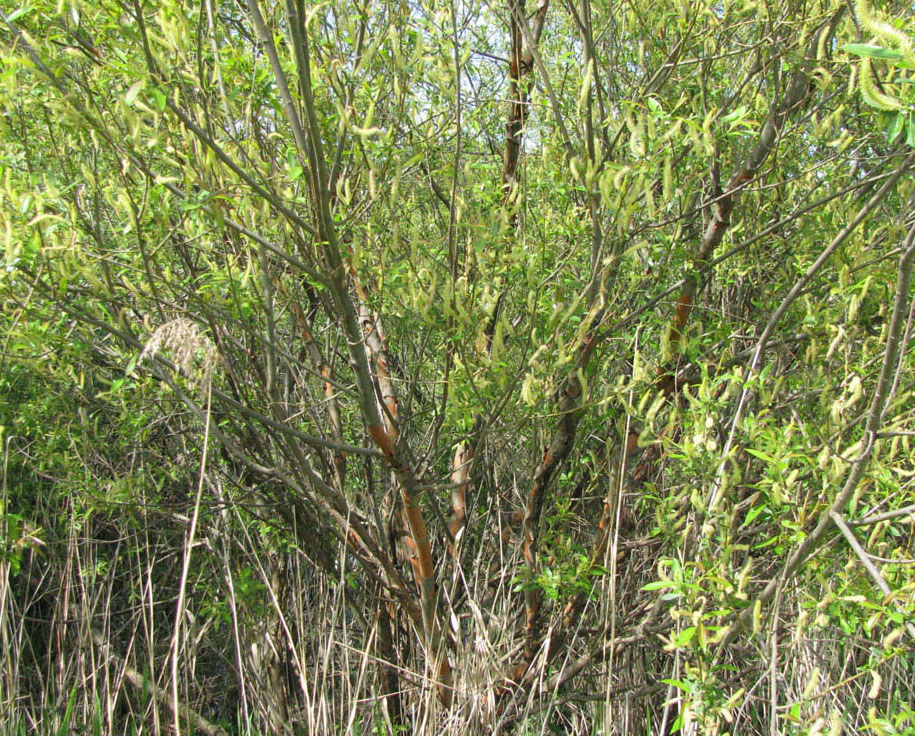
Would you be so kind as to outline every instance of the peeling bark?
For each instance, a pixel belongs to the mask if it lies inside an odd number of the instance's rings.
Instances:
[[[722,192],[718,192],[712,208],[712,215],[700,241],[692,266],[684,278],[669,335],[673,356],[661,370],[656,386],[666,394],[676,393],[676,365],[680,350],[679,346],[683,332],[694,306],[701,277],[709,271],[708,263],[730,226],[732,213],[740,193],[747,185],[756,179],[763,164],[776,148],[785,123],[790,116],[802,108],[809,99],[811,87],[808,71],[815,64],[817,50],[822,33],[832,34],[844,9],[836,13],[831,23],[823,26],[813,36],[808,46],[805,59],[795,71],[782,99],[776,100],[753,149],[742,164],[733,173]]]
[[[323,355],[313,335],[313,318],[305,312],[296,300],[290,299],[281,280],[277,278],[275,282],[276,291],[286,297],[290,311],[301,335],[310,359],[323,379],[323,388],[325,399],[325,404],[331,432],[334,441],[341,445],[345,443],[342,431],[342,425],[337,398],[337,391],[334,385],[335,378],[331,367]],[[335,450],[333,458],[334,483],[341,492],[345,488],[346,466],[346,454],[341,450]]]
[[[534,67],[533,49],[524,42],[524,36],[516,14],[525,12],[525,0],[509,0],[510,9],[509,106],[503,160],[502,183],[503,189],[502,210],[508,212],[513,224],[518,220],[514,210],[519,196],[518,168],[529,101],[529,87]],[[451,481],[456,487],[451,496],[452,511],[448,523],[452,539],[458,540],[466,522],[466,496],[483,426],[482,414],[475,417],[469,439],[464,440],[455,452],[452,463]],[[541,0],[534,15],[532,33],[534,42],[539,44],[550,0]],[[501,293],[486,331],[486,350],[490,350],[503,299]]]

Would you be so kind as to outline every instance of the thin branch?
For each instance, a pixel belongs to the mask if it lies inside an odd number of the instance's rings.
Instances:
[[[848,525],[853,527],[869,525],[906,516],[911,516],[915,519],[915,503],[899,509],[894,510],[867,517],[863,519],[850,521]],[[890,435],[891,437],[893,433],[879,433],[878,438],[884,437]]]
[[[915,224],[904,241],[897,271],[896,293],[881,370],[872,398],[864,430],[861,453],[851,468],[844,484],[827,511],[822,514],[816,526],[790,555],[779,575],[770,580],[758,597],[760,604],[766,604],[774,596],[780,581],[789,579],[809,558],[825,540],[826,534],[833,521],[828,511],[841,513],[865,476],[877,439],[879,425],[891,387],[893,374],[896,368],[900,351],[903,347],[900,339],[905,325],[915,249]],[[739,631],[749,623],[755,609],[754,604],[743,611],[720,642],[718,650],[719,654],[733,641]]]
[[[814,277],[833,254],[884,199],[890,190],[908,169],[915,159],[915,154],[910,154],[901,163],[875,194],[861,207],[856,215],[834,238],[807,270],[802,278],[797,281],[770,318],[757,343],[757,347],[750,365],[730,426],[729,434],[721,455],[722,459],[717,472],[715,481],[706,502],[706,507],[711,513],[715,509],[719,500],[724,476],[736,438],[739,421],[751,391],[750,380],[757,375],[760,361],[769,340],[782,317],[804,288]]]
[[[893,593],[876,567],[851,530],[846,524],[841,514],[834,510],[829,510],[829,516],[838,528],[874,582],[887,599]],[[915,639],[915,625],[910,621],[905,621],[905,628],[911,638]]]

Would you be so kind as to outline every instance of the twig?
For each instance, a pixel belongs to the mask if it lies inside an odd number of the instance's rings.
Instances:
[[[848,526],[852,527],[863,526],[897,518],[904,516],[915,515],[915,503],[895,510],[889,511],[862,519],[848,522]],[[882,437],[882,434],[877,437]]]
[[[886,598],[890,597],[893,593],[879,571],[870,559],[867,553],[849,528],[840,514],[834,510],[830,510],[829,515],[849,544],[866,570]],[[915,639],[915,624],[907,620],[905,627],[911,638]]]
[[[896,293],[881,370],[867,414],[861,453],[831,505],[829,511],[821,516],[816,526],[788,558],[780,576],[770,580],[758,597],[759,602],[766,605],[773,597],[781,580],[786,580],[798,570],[824,541],[832,520],[829,512],[837,512],[844,508],[863,479],[876,443],[878,431],[900,352],[906,348],[901,341],[915,255],[915,225],[909,231],[903,244],[897,271]],[[745,609],[737,618],[737,622],[722,639],[719,645],[719,655],[733,640],[740,628],[747,625],[756,606]],[[913,160],[911,156],[906,159],[906,166]]]

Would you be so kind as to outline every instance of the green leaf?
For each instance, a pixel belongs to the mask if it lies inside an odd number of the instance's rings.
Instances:
[[[676,583],[670,580],[663,580],[661,581],[656,581],[645,584],[641,589],[643,591],[648,591],[664,589],[668,588],[675,587]]]
[[[910,113],[908,117],[907,124],[907,130],[906,143],[911,147],[915,147],[915,114]]]
[[[152,91],[153,102],[156,109],[161,112],[165,110],[167,102],[166,94],[158,88],[154,88]]]
[[[747,514],[743,523],[741,526],[745,526],[749,524],[754,520],[764,511],[768,508],[765,504],[761,504],[752,508]]]
[[[747,452],[756,457],[768,463],[774,464],[776,462],[775,458],[760,451],[751,448],[747,448]]]
[[[59,728],[57,732],[58,736],[64,736],[69,733],[69,728],[73,710],[77,687],[78,686],[74,685],[69,695],[65,712]]]
[[[901,132],[907,116],[901,112],[897,112],[891,116],[891,120],[887,128],[887,141],[891,144],[897,139]]]
[[[723,116],[721,119],[722,122],[731,122],[742,118],[746,116],[747,112],[747,107],[744,105],[742,105],[727,115]]]
[[[6,17],[6,22],[11,23],[23,16],[33,9],[29,6],[22,6],[16,10]]]
[[[674,644],[678,647],[683,647],[689,644],[696,635],[697,633],[697,627],[691,626],[681,631],[675,639]]]
[[[841,47],[844,51],[861,57],[865,57],[896,61],[903,59],[902,53],[873,44],[847,44]]]

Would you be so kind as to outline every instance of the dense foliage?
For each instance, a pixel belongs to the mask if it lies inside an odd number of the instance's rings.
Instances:
[[[915,63],[910,5],[794,0],[365,1],[42,0],[3,10],[0,40],[2,503],[0,514],[0,727],[4,733],[653,733],[724,734],[915,733],[913,399]]]

